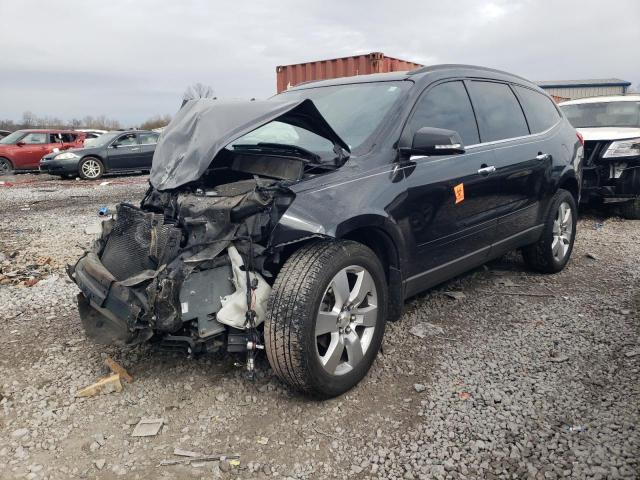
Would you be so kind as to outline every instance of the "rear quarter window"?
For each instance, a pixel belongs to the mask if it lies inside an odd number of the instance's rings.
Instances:
[[[524,110],[532,133],[538,133],[547,130],[559,121],[560,115],[551,99],[540,93],[524,87],[514,86]]]
[[[485,81],[470,81],[468,85],[479,126],[481,142],[488,142],[529,135],[529,130],[521,107],[515,95],[509,86],[505,84]]]

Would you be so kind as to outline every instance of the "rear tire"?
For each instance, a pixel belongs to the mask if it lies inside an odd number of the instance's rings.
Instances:
[[[104,167],[102,163],[98,158],[92,157],[85,158],[79,163],[78,168],[80,178],[90,180],[96,180],[102,177],[104,173]]]
[[[640,198],[637,198],[631,201],[623,203],[620,207],[620,211],[622,216],[627,219],[636,220],[640,220]]]
[[[14,168],[10,160],[4,157],[0,157],[0,176],[5,175],[12,175],[14,172]]]
[[[559,189],[552,199],[545,220],[543,232],[539,240],[535,243],[526,247],[522,251],[525,262],[531,269],[544,273],[557,273],[563,269],[571,256],[576,234],[577,212],[576,202],[572,194],[568,190]]]
[[[342,394],[357,384],[366,374],[374,361],[383,339],[388,299],[384,270],[375,254],[368,248],[354,241],[322,241],[304,246],[287,260],[275,281],[269,300],[267,316],[264,327],[265,347],[268,359],[277,376],[284,382],[296,389],[316,397],[327,398]]]

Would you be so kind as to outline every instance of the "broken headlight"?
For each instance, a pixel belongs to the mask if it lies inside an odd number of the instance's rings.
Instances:
[[[635,156],[640,156],[640,138],[635,138],[633,139],[615,141],[611,143],[604,153],[603,158],[613,158]]]

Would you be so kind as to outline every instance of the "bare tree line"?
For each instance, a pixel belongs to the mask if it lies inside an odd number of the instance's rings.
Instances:
[[[81,118],[74,118],[65,121],[55,116],[39,116],[30,111],[24,111],[21,121],[16,121],[8,119],[0,119],[0,129],[5,130],[13,131],[21,129],[32,129],[36,128],[53,129],[79,129],[77,128],[108,130],[115,130],[123,128],[121,122],[103,115],[94,116],[88,115]],[[144,129],[151,129],[166,126],[171,120],[171,115],[167,114],[165,115],[154,115],[138,125],[133,127]]]
[[[21,121],[16,121],[8,119],[0,119],[0,130],[7,130],[12,131],[23,129],[43,128],[48,129],[79,129],[77,128],[108,130],[115,130],[123,128],[121,122],[103,115],[94,116],[88,115],[81,118],[74,118],[70,120],[63,120],[58,117],[46,115],[41,117],[30,111],[24,111]],[[207,98],[214,98],[214,91],[212,87],[198,82],[187,87],[183,95],[183,102],[194,99]],[[171,121],[172,116],[168,114],[162,115],[158,114],[133,127],[143,129],[152,129],[166,126]]]

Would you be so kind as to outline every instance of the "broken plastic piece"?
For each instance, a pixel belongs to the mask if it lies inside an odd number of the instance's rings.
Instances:
[[[142,418],[138,423],[134,429],[132,433],[132,437],[138,437],[153,436],[157,435],[164,423],[164,418],[158,418],[152,419]]]
[[[104,364],[115,374],[119,374],[120,378],[128,383],[133,383],[133,377],[127,372],[128,371],[109,356],[105,359]]]
[[[117,373],[101,379],[95,383],[84,388],[77,392],[77,396],[82,397],[92,397],[102,393],[120,392],[123,388],[120,381],[120,377]]]
[[[221,299],[222,308],[217,313],[216,318],[218,322],[240,329],[245,329],[246,323],[246,314],[249,307],[247,304],[247,284],[246,273],[243,269],[244,264],[241,256],[235,247],[232,245],[227,248],[229,257],[231,261],[233,276],[232,281],[236,290],[231,294]],[[271,288],[260,274],[256,272],[250,272],[250,276],[257,279],[257,286],[254,291],[254,298],[252,308],[256,312],[255,325],[257,326],[264,321],[267,303],[271,290]]]

